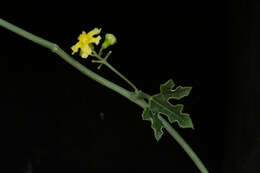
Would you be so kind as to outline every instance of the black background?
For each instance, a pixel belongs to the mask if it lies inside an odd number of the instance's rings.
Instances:
[[[159,85],[171,78],[179,85],[193,87],[190,96],[183,99],[184,112],[190,113],[196,130],[178,128],[174,123],[175,128],[191,146],[211,172],[259,172],[259,152],[260,136],[258,132],[259,112],[257,101],[259,81],[257,74],[259,38],[258,29],[259,4],[255,1],[229,1],[189,0],[169,3],[157,2],[142,3],[138,2],[107,2],[79,1],[57,4],[45,2],[44,4],[30,3],[15,4],[4,7],[7,12],[0,13],[2,18],[30,32],[57,44],[67,52],[71,52],[70,47],[76,43],[78,35],[84,30],[87,32],[95,27],[102,28],[102,34],[109,32],[115,34],[119,42],[112,48],[113,52],[109,60],[111,64],[126,76],[142,90],[150,94],[159,93]],[[166,132],[158,143],[154,138],[150,123],[142,120],[141,115],[142,111],[139,107],[117,94],[93,81],[76,70],[50,51],[23,38],[1,27],[0,32],[1,55],[0,72],[1,77],[0,104],[1,121],[3,129],[1,134],[2,152],[9,172],[24,172],[31,163],[33,172],[123,172],[127,173],[140,172],[200,172],[178,144]],[[96,70],[96,64],[92,64],[90,59],[84,60],[75,55],[76,59],[94,71],[126,88],[130,89],[122,80],[107,69]]]

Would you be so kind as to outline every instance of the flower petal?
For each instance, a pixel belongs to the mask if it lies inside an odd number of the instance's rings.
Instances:
[[[101,37],[99,36],[95,38],[94,37],[90,39],[92,40],[88,41],[91,43],[96,43],[94,44],[98,45],[101,39]]]
[[[91,48],[87,45],[85,47],[84,45],[81,49],[81,57],[83,58],[87,58],[91,53],[92,52]]]
[[[80,45],[81,44],[77,43],[75,45],[71,47],[72,51],[73,51],[72,54],[72,55],[77,52],[78,52],[79,47],[80,49]]]
[[[90,37],[94,37],[92,36],[98,34],[101,32],[101,27],[100,29],[96,28],[95,28],[89,32],[88,33],[87,35]]]
[[[81,41],[84,37],[88,36],[87,35],[85,31],[81,31],[83,32],[78,36],[78,40]]]

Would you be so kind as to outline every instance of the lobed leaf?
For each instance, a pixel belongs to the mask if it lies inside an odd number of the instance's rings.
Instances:
[[[147,108],[143,111],[142,116],[143,120],[146,120],[151,121],[151,126],[154,131],[154,134],[157,141],[160,141],[158,140],[162,137],[163,133],[163,130],[162,132],[163,125],[161,121],[160,121],[158,117],[158,113],[154,113],[148,108]]]
[[[160,93],[152,96],[149,100],[149,107],[144,110],[142,116],[143,120],[147,120],[151,122],[151,126],[154,131],[154,134],[157,141],[160,139],[163,134],[163,125],[161,121],[158,117],[159,113],[160,114],[166,115],[170,123],[177,122],[180,127],[185,128],[194,128],[192,121],[188,113],[182,113],[184,105],[180,104],[174,105],[169,102],[170,99],[180,100],[182,98],[189,95],[190,91],[191,91],[192,87],[184,87],[180,86],[173,90],[172,90],[175,85],[172,79],[171,79],[166,82],[166,83],[161,85],[160,88]]]

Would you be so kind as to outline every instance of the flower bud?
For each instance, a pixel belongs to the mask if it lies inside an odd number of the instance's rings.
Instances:
[[[105,40],[102,45],[102,49],[105,49],[112,45],[114,45],[117,41],[116,37],[112,34],[108,33],[105,35]]]

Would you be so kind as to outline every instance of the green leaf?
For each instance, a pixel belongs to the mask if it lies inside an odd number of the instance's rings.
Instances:
[[[166,82],[166,83],[161,85],[160,88],[161,93],[158,95],[162,95],[168,99],[174,99],[179,100],[184,97],[189,95],[190,91],[191,91],[192,87],[185,87],[179,86],[174,90],[171,89],[175,86],[175,85],[172,79],[171,79]]]
[[[151,121],[152,125],[151,126],[154,131],[154,134],[157,141],[160,139],[163,134],[163,125],[161,121],[158,117],[159,113],[160,114],[166,115],[170,123],[177,122],[180,127],[185,128],[194,128],[193,125],[192,121],[190,118],[189,114],[181,112],[183,111],[183,106],[182,104],[178,104],[174,105],[169,102],[170,99],[180,100],[182,98],[189,95],[190,91],[191,91],[192,87],[186,87],[178,86],[176,89],[172,90],[175,85],[173,81],[174,80],[169,79],[166,83],[161,85],[160,88],[160,93],[152,96],[149,100],[149,107],[145,109],[142,115],[143,119]]]
[[[157,113],[153,113],[149,108],[146,108],[143,112],[142,116],[143,120],[146,120],[151,121],[151,126],[154,131],[154,134],[157,141],[159,141],[159,140],[163,134],[162,127],[163,129],[163,125],[161,121],[159,120],[158,115]]]

